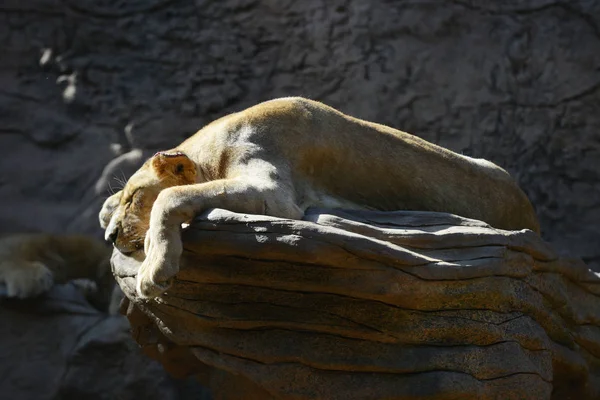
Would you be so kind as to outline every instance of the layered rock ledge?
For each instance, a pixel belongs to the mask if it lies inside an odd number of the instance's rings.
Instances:
[[[151,301],[135,297],[135,275],[141,260],[114,252],[113,265],[118,282],[129,299],[127,313],[136,339],[149,355],[162,361],[166,369],[179,376],[195,374],[211,387],[216,398],[234,398],[347,399],[600,399],[600,279],[581,260],[560,258],[539,236],[530,231],[502,231],[480,222],[442,213],[420,212],[367,212],[311,209],[303,221],[234,213],[216,209],[202,215],[183,231],[184,248],[179,275],[167,293]]]

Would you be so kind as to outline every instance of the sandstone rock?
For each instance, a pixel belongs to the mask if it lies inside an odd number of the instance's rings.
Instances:
[[[131,338],[129,325],[126,319],[119,315],[107,315],[91,307],[80,290],[74,284],[56,285],[47,295],[28,301],[0,299],[0,395],[1,399],[39,400],[89,399],[93,400],[162,399],[174,400],[209,399],[207,391],[195,382],[176,381],[166,374],[159,363],[148,360]]]
[[[447,214],[424,212],[349,212],[312,209],[302,222],[212,209],[198,218],[183,232],[184,246],[180,272],[173,286],[159,298],[144,301],[135,296],[135,275],[141,260],[113,252],[113,268],[121,287],[130,300],[127,313],[137,339],[149,354],[179,375],[198,375],[211,386],[217,398],[232,398],[222,390],[250,393],[244,398],[329,399],[596,399],[600,397],[600,279],[579,260],[558,257],[549,245],[531,231],[501,231],[482,223]]]

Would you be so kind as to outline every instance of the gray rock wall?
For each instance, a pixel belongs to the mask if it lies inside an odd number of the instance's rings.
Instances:
[[[348,113],[403,129],[465,154],[488,158],[514,173],[534,203],[541,219],[545,239],[584,258],[591,266],[600,267],[600,65],[600,3],[588,0],[427,1],[273,0],[143,0],[4,0],[0,8],[0,152],[0,229],[100,232],[95,218],[112,173],[127,175],[147,153],[176,144],[207,122],[222,115],[277,96],[301,95],[321,100]],[[105,165],[125,153],[104,172]]]

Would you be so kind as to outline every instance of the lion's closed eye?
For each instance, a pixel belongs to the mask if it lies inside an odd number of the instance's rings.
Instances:
[[[139,197],[140,190],[139,189],[135,189],[132,193],[125,198],[124,204],[128,206],[129,205],[135,202],[136,197],[140,198]]]
[[[143,196],[140,190],[137,190],[132,197],[132,200],[131,200],[135,207],[140,208],[138,207],[143,207]]]

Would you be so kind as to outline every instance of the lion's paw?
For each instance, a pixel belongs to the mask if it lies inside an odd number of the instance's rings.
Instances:
[[[182,250],[181,240],[178,229],[161,235],[154,234],[154,230],[150,229],[146,235],[144,248],[146,256],[137,274],[136,291],[139,297],[144,298],[153,298],[162,294],[172,285],[174,276],[179,272],[179,261]]]
[[[22,265],[12,266],[10,270],[5,272],[0,280],[6,287],[6,296],[10,298],[17,298],[22,299],[35,297],[49,290],[54,284],[53,274],[42,262],[31,262]]]
[[[136,291],[139,297],[144,298],[153,298],[158,296],[165,292],[172,284],[174,274],[170,275],[167,271],[173,270],[173,266],[166,263],[163,258],[162,262],[152,263],[150,257],[147,257],[138,271],[136,285]]]

